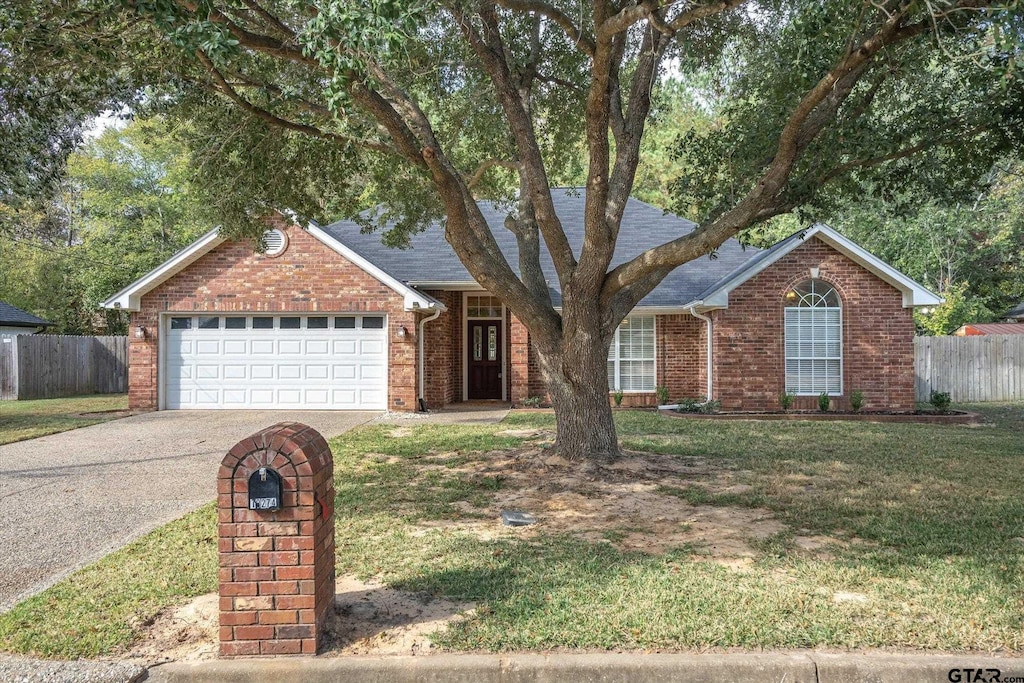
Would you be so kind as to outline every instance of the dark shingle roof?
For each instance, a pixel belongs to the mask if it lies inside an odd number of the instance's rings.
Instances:
[[[1024,318],[1024,301],[1023,301],[1017,305],[1005,314],[1003,318]]]
[[[412,237],[410,249],[396,249],[383,246],[379,234],[361,234],[359,225],[351,221],[339,221],[323,228],[329,234],[397,279],[409,283],[434,282],[473,282],[472,278],[446,241],[440,223],[432,224],[423,232]],[[641,301],[640,306],[678,306],[697,300],[701,293],[760,254],[760,250],[750,247],[744,248],[737,241],[730,239],[719,248],[714,259],[701,257],[676,269],[653,291]],[[691,231],[696,224],[632,198],[627,203],[612,266],[625,262],[646,250]],[[582,190],[558,189],[552,191],[556,211],[571,246],[579,257],[584,235],[584,194]],[[514,236],[503,225],[509,208],[482,200],[479,205],[502,251],[513,268],[518,271],[518,252]],[[555,305],[559,304],[557,275],[546,249],[542,249],[541,265],[554,294]]]
[[[0,300],[0,325],[22,327],[30,327],[51,326],[54,324]]]

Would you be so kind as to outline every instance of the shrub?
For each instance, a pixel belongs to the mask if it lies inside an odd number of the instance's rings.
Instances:
[[[656,387],[656,394],[659,405],[666,405],[669,401],[669,392],[667,386],[661,385]]]
[[[784,392],[779,397],[780,404],[783,411],[787,411],[791,408],[795,401],[796,396],[792,393]]]
[[[827,412],[830,406],[831,400],[827,392],[821,392],[818,398],[818,407],[821,412]]]
[[[535,408],[540,407],[544,400],[540,397],[528,397],[520,400],[520,406],[528,408]]]
[[[705,414],[717,413],[721,405],[721,400],[708,400],[702,396],[697,398],[685,398],[680,400],[678,405],[677,412]]]
[[[860,412],[863,406],[864,400],[863,392],[859,390],[856,390],[851,393],[850,398],[850,405],[854,412]]]
[[[623,392],[620,390],[616,391],[612,394],[612,398],[615,406],[618,407],[621,405],[624,396]]]
[[[951,403],[951,395],[947,392],[940,392],[932,391],[931,393],[929,402],[938,412],[945,413],[949,410]]]

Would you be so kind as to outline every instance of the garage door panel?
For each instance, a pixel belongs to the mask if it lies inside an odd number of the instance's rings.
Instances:
[[[273,355],[276,351],[276,346],[274,340],[270,339],[254,339],[250,341],[251,354],[260,354]]]
[[[362,355],[383,355],[384,345],[382,341],[378,340],[361,340],[359,344],[359,353]]]
[[[241,389],[226,389],[224,392],[224,402],[225,406],[236,407],[244,407],[247,403],[249,399],[247,390]]]
[[[221,401],[221,391],[214,389],[198,389],[195,393],[196,398],[195,401],[198,406],[217,406]]]
[[[248,374],[248,366],[244,365],[225,365],[223,368],[223,376],[225,380],[242,379],[246,379]]]
[[[360,374],[360,378],[364,380],[377,380],[382,379],[384,375],[383,368],[379,366],[369,365],[359,366]]]
[[[248,341],[243,339],[228,339],[224,341],[224,355],[245,355],[249,353]]]
[[[308,326],[306,317],[301,317],[301,326],[295,329],[293,319],[284,330],[278,317],[271,317],[274,326],[266,327],[263,315],[260,328],[253,330],[251,317],[247,317],[245,327],[200,329],[194,316],[192,327],[169,330],[165,338],[165,408],[294,408],[325,409],[386,409],[386,327],[363,326],[359,316],[350,316],[354,326],[324,328],[319,318],[313,327]]]
[[[314,365],[310,364],[305,366],[306,370],[306,379],[313,380],[324,380],[329,378],[329,367],[326,365]]]
[[[302,340],[296,339],[292,340],[280,340],[278,350],[280,354],[295,355],[300,355],[302,352]]]
[[[221,366],[208,364],[200,364],[196,366],[196,380],[209,379],[219,379],[221,375]]]
[[[325,356],[330,354],[330,345],[329,340],[307,340],[305,351],[307,355],[320,355]]]
[[[302,378],[302,366],[298,364],[283,364],[278,366],[278,378],[282,380],[293,380]]]
[[[337,364],[333,366],[333,374],[335,380],[352,380],[356,378],[357,371],[355,365],[347,364]]]
[[[208,340],[204,339],[196,341],[196,354],[200,356],[217,356],[221,355],[221,341],[217,339],[212,339]]]
[[[311,408],[321,408],[329,406],[329,391],[325,389],[305,390],[304,400],[305,406]]]

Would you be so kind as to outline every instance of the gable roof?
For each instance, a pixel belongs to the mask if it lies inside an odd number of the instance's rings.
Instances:
[[[219,227],[210,231],[188,246],[181,250],[155,269],[129,285],[102,303],[103,307],[139,311],[141,297],[193,263],[227,240],[221,236]],[[403,283],[339,242],[314,224],[309,224],[307,231],[330,248],[381,282],[404,296],[406,309],[446,308],[439,301]]]
[[[736,239],[729,239],[711,256],[700,257],[675,269],[636,306],[649,312],[683,312],[693,308],[705,310],[728,307],[728,293],[813,237],[817,237],[903,292],[904,306],[930,306],[942,303],[942,299],[827,226],[818,224],[792,235],[766,250],[743,246]],[[365,233],[356,221],[342,220],[323,227],[311,222],[306,230],[320,241],[405,297],[405,309],[430,308],[444,310],[444,305],[421,290],[481,290],[446,240],[442,222],[436,221],[411,237],[408,249],[385,247],[378,233]],[[617,266],[650,249],[694,230],[696,224],[630,197],[627,203],[611,266]],[[142,296],[223,242],[216,228],[157,268],[105,301],[104,307],[137,310]],[[585,201],[584,190],[573,188],[552,189],[554,207],[570,245],[577,257],[581,252],[585,231],[584,215]],[[518,249],[514,235],[503,226],[510,207],[490,201],[477,202],[499,246],[513,270],[518,271]],[[555,307],[561,304],[557,273],[542,239],[541,264]]]
[[[759,253],[701,293],[691,305],[705,309],[728,307],[729,293],[761,272],[812,238],[817,238],[838,251],[902,292],[904,307],[921,306],[934,306],[943,303],[943,299],[825,224],[817,223],[806,230],[797,232]]]
[[[360,226],[353,221],[344,220],[322,227],[325,231],[386,271],[413,286],[424,289],[480,289],[445,239],[443,226],[438,222],[432,223],[422,232],[412,236],[408,249],[390,248],[382,244],[379,234],[361,232]],[[638,308],[645,309],[671,308],[676,310],[727,274],[761,251],[730,239],[719,248],[714,258],[705,256],[690,262],[672,271],[659,286],[641,301]],[[627,203],[612,263],[613,267],[631,259],[648,249],[692,231],[696,224],[631,197]],[[584,191],[572,188],[551,189],[554,206],[570,245],[578,258],[582,248],[584,233]],[[478,201],[479,206],[500,248],[513,270],[518,271],[518,249],[514,235],[503,226],[509,207],[489,201]],[[542,239],[541,267],[549,285],[554,306],[561,304],[557,273]]]
[[[0,325],[14,327],[44,327],[53,326],[54,324],[5,302],[0,301]]]

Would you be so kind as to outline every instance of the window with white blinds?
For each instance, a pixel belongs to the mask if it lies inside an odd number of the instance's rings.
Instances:
[[[818,395],[824,392],[830,395],[840,395],[842,391],[842,320],[840,300],[834,289],[820,280],[808,280],[786,293],[785,324],[786,392],[798,395]]]
[[[626,319],[616,331],[609,351],[608,364],[608,380],[610,390],[620,390],[625,392],[655,391],[655,316],[638,316]]]

